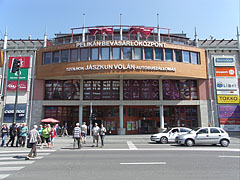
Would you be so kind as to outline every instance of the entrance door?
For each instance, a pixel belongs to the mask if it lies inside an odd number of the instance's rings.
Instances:
[[[152,121],[150,120],[142,120],[141,123],[141,128],[142,132],[140,133],[149,134],[147,133],[152,133]]]

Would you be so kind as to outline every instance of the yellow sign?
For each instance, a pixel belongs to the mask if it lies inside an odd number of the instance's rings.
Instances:
[[[239,95],[217,95],[217,97],[218,103],[225,104],[239,104]]]

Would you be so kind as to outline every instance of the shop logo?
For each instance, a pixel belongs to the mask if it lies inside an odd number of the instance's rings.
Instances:
[[[222,88],[223,87],[223,83],[222,82],[218,82],[217,85],[217,87]]]

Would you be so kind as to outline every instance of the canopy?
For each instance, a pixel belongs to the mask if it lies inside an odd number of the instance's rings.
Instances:
[[[101,35],[106,34],[112,34],[113,32],[113,28],[101,27],[97,28],[94,28],[88,29],[90,33],[90,35],[103,34]]]
[[[58,123],[60,121],[53,118],[47,118],[42,120],[41,121],[41,122],[46,123]]]

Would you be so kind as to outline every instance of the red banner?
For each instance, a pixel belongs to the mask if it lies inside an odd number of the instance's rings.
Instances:
[[[215,75],[218,77],[236,77],[235,71],[235,67],[215,67]]]
[[[223,125],[240,125],[240,119],[238,118],[220,118],[220,124]]]
[[[16,91],[17,83],[17,81],[8,81],[7,84],[7,91]],[[18,90],[21,91],[27,91],[27,81],[19,81],[19,86]]]
[[[17,56],[19,57],[9,57],[9,61],[8,68],[11,68],[13,59],[16,59],[21,61],[21,68],[29,68],[29,65],[30,57],[23,57]]]

